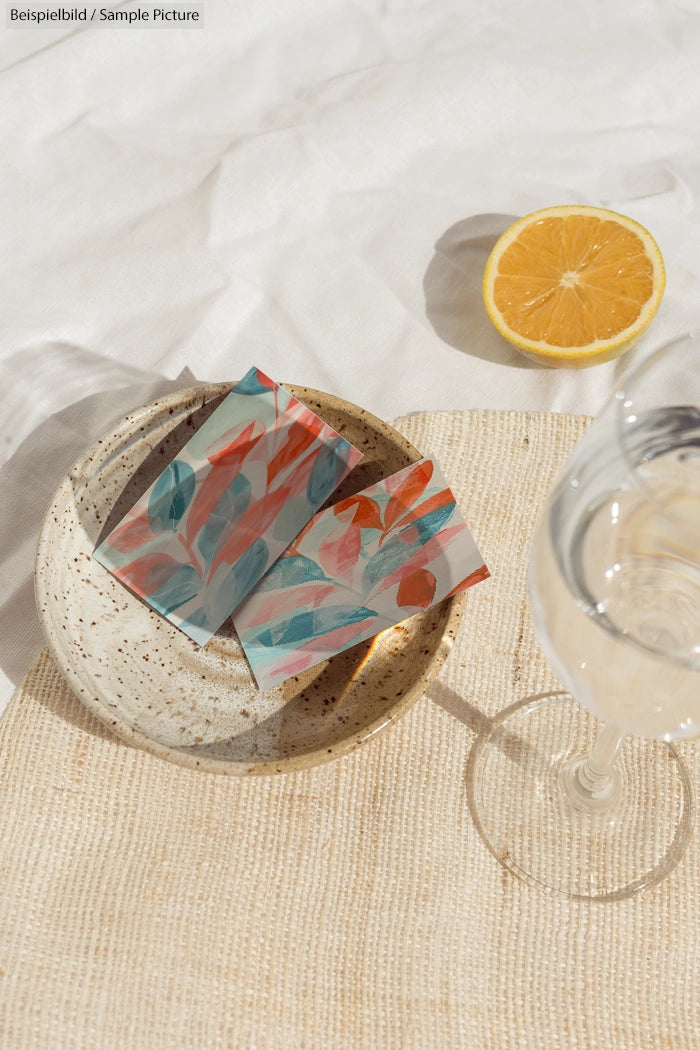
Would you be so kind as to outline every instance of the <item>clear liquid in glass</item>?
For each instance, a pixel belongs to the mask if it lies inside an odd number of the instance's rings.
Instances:
[[[624,430],[622,444],[603,429],[584,457],[575,458],[557,489],[549,514],[538,526],[531,563],[531,591],[534,614],[545,655],[571,694],[604,721],[633,734],[667,740],[700,733],[700,422],[700,412],[692,408],[659,410],[634,420]]]

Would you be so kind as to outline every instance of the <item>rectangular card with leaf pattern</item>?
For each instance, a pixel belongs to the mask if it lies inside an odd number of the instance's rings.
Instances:
[[[290,393],[253,367],[203,424],[120,523],[92,555],[117,578],[200,645],[205,644],[361,458],[363,454]]]
[[[384,630],[487,577],[489,573],[447,483],[434,460],[424,459],[317,514],[234,613],[234,624],[260,689],[266,689]]]

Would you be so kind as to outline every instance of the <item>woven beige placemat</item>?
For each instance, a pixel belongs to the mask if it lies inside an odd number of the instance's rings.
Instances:
[[[404,719],[362,749],[327,766],[282,777],[245,780],[192,772],[133,749],[113,737],[77,703],[45,652],[40,656],[0,726],[0,1048],[239,1048],[395,1048],[687,1050],[700,1046],[700,888],[697,834],[680,868],[655,890],[620,903],[588,905],[551,897],[520,883],[500,868],[475,831],[464,788],[470,746],[489,717],[512,701],[556,684],[537,649],[525,606],[525,562],[534,519],[557,468],[585,427],[584,419],[547,414],[475,412],[420,415],[402,420],[399,427],[423,452],[441,459],[493,575],[469,592],[461,635],[440,678]],[[698,748],[683,746],[697,783]]]

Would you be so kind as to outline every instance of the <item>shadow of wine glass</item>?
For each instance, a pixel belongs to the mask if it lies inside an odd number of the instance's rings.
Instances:
[[[537,364],[527,359],[507,343],[492,325],[483,303],[482,286],[484,270],[490,253],[498,238],[518,217],[512,215],[482,213],[460,220],[443,233],[434,246],[434,255],[425,273],[423,282],[426,316],[439,338],[462,353],[498,363],[520,368],[537,368]]]
[[[473,756],[477,743],[487,737],[493,737],[493,744],[511,761],[524,767],[540,752],[533,751],[532,745],[528,743],[517,734],[498,725],[503,712],[494,717],[490,717],[461,695],[436,681],[425,694],[451,715],[475,733],[476,737],[472,751]],[[516,702],[512,707],[520,707],[549,696],[565,695],[564,691],[554,691],[550,690],[543,693],[530,695]],[[470,758],[467,768],[467,783],[474,776]]]
[[[521,698],[491,718],[456,692],[439,683],[434,683],[426,694],[431,699],[475,733],[467,760],[464,779],[466,799],[473,825],[483,843],[501,865],[513,871],[508,854],[495,846],[484,825],[479,805],[485,786],[497,792],[498,784],[486,785],[479,780],[479,762],[485,747],[492,746],[498,750],[509,764],[524,771],[541,768],[547,765],[552,757],[547,750],[545,740],[542,748],[525,739],[507,727],[508,716],[521,709],[540,702],[568,695],[562,690],[550,690]]]

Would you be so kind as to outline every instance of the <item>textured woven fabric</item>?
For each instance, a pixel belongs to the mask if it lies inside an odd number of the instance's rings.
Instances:
[[[0,724],[0,886],[0,1047],[5,1048],[334,1048],[391,1048],[689,1050],[700,1045],[700,885],[697,834],[681,866],[656,889],[616,904],[581,904],[538,892],[506,874],[483,844],[471,818],[464,784],[467,761],[476,734],[492,715],[513,701],[556,685],[537,648],[525,605],[525,562],[534,520],[555,472],[586,425],[580,417],[516,412],[436,413],[405,418],[398,426],[423,452],[440,458],[493,576],[469,592],[460,636],[440,678],[404,718],[350,756],[308,772],[244,780],[188,771],[121,743],[88,714],[65,686],[47,653],[42,653]],[[700,766],[697,747],[683,745],[696,784]]]

